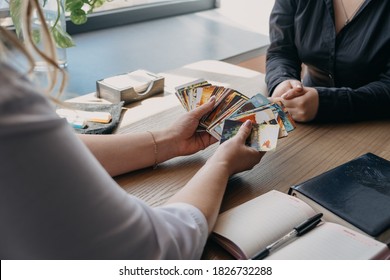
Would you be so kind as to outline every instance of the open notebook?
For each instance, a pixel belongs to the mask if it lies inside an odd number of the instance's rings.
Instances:
[[[298,198],[274,190],[220,214],[212,235],[214,239],[237,259],[249,259],[253,257],[260,251],[289,232],[296,226],[312,216],[316,214],[315,210]],[[379,259],[386,259],[390,257],[390,251],[386,244],[380,242],[367,235],[362,234],[338,224],[323,221],[314,229],[302,236],[296,238],[267,257],[267,259]]]

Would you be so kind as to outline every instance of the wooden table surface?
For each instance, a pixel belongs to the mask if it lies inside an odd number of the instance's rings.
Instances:
[[[279,139],[276,151],[266,153],[261,162],[253,169],[234,176],[230,179],[224,198],[221,211],[225,211],[273,189],[287,193],[290,186],[301,182],[326,171],[367,152],[371,152],[390,161],[390,120],[352,123],[330,124],[297,124],[297,128],[285,138]],[[219,61],[203,61],[160,74],[166,76],[166,88],[165,93],[141,102],[130,105],[124,115],[121,125],[116,133],[124,133],[149,130],[157,130],[174,122],[184,111],[174,94],[174,87],[199,78],[204,78],[214,84],[227,86],[235,89],[248,96],[265,91],[264,78],[263,74]],[[160,164],[156,170],[149,168],[116,177],[115,179],[127,192],[144,200],[150,205],[155,206],[160,205],[186,184],[189,180],[205,162],[215,150],[218,144],[215,144],[207,149],[191,156],[176,158]],[[203,253],[203,259],[228,259],[232,257],[226,253],[210,239]]]

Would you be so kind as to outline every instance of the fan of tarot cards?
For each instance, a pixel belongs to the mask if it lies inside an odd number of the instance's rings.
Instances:
[[[203,79],[199,79],[190,83],[179,86],[175,88],[175,93],[184,108],[188,111],[190,111],[205,103],[207,103],[212,96],[216,97],[215,105],[211,112],[201,118],[199,128],[205,130],[222,143],[235,135],[243,122],[249,119],[253,125],[252,131],[250,136],[247,140],[247,145],[252,147],[259,151],[270,151],[275,149],[279,138],[286,137],[288,133],[294,130],[296,126],[291,116],[281,102],[271,103],[266,97],[261,94],[257,94],[250,98],[235,90],[211,84]]]

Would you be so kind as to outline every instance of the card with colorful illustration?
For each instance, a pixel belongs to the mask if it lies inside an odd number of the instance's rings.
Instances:
[[[212,111],[207,115],[201,119],[201,125],[208,127],[212,126],[215,123],[219,122],[222,118],[226,118],[238,108],[244,102],[249,98],[236,91],[231,89],[224,92],[222,96],[217,100],[216,99],[216,104]]]
[[[287,132],[289,132],[293,131],[296,127],[295,121],[293,119],[291,115],[285,107],[282,102],[279,101],[272,104],[275,104],[275,108],[277,105],[278,107],[284,114],[281,114],[281,117],[286,128]]]
[[[251,123],[257,123],[259,124],[271,121],[271,120],[275,120],[277,124],[277,122],[274,113],[270,108],[266,108],[268,109],[261,109],[249,111],[231,118],[229,119],[238,120],[244,122],[249,119],[253,122]]]
[[[180,86],[175,88],[175,94],[186,110],[189,111],[193,108],[190,107],[190,97],[194,94],[190,93],[195,89],[199,87],[203,87],[211,84],[208,83],[208,82],[203,79],[199,79],[199,80],[194,81]]]
[[[216,94],[221,87],[213,86],[215,85],[209,85],[211,86],[200,87],[196,88],[197,97],[196,100],[196,107],[200,106],[208,102],[210,98]]]
[[[251,133],[245,144],[259,151],[271,151],[276,149],[277,141],[278,137],[279,129],[278,125],[266,124],[253,124]],[[238,131],[243,123],[240,121],[227,119],[224,123],[222,134],[220,142],[221,144],[236,135]]]
[[[214,107],[209,113],[201,118],[199,129],[205,130],[214,137],[222,142],[232,137],[238,130],[242,123],[247,120],[251,120],[253,127],[251,135],[248,139],[250,146],[260,151],[271,151],[275,149],[278,138],[286,137],[289,132],[293,131],[296,127],[295,123],[286,109],[281,102],[273,103],[269,101],[267,97],[259,93],[249,98],[245,95],[233,89],[211,84],[203,79],[201,79],[176,87],[175,94],[184,108],[188,111],[190,111],[208,102],[213,95],[216,99]]]
[[[260,151],[272,151],[276,149],[277,141],[279,136],[279,130],[280,130],[278,125],[262,124],[260,124],[259,127],[259,137],[258,135],[259,141]]]
[[[224,123],[223,129],[220,141],[221,144],[236,135],[238,132],[243,123],[239,121],[227,119]],[[257,124],[253,124],[251,134],[246,141],[246,145],[256,149],[257,150],[259,150],[259,146],[258,131],[259,125]]]
[[[287,110],[281,102],[272,103],[264,96],[258,93],[249,100],[231,116],[234,117],[245,112],[249,113],[250,112],[263,109],[270,108],[274,111],[275,117],[280,124],[281,128],[280,137],[287,137],[288,133],[294,130],[296,126],[295,122]]]
[[[256,123],[267,123],[271,122],[271,124],[279,124],[280,128],[279,134],[279,138],[287,137],[288,133],[285,128],[283,121],[280,116],[278,111],[273,107],[269,104],[262,107],[257,108],[253,110],[244,113],[231,118],[233,119],[237,119],[237,120],[250,118],[256,118],[252,122],[256,121]]]
[[[255,95],[248,100],[239,108],[237,110],[232,116],[233,117],[236,115],[242,114],[249,111],[262,107],[271,103],[266,97],[259,93]]]

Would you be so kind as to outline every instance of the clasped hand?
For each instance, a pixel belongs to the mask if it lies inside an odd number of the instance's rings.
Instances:
[[[270,98],[272,102],[281,101],[292,116],[295,121],[302,122],[307,122],[312,120],[316,117],[318,110],[319,102],[319,98],[318,93],[316,89],[311,87],[303,87],[300,81],[296,80],[285,80],[276,87],[273,93],[271,98]]]

